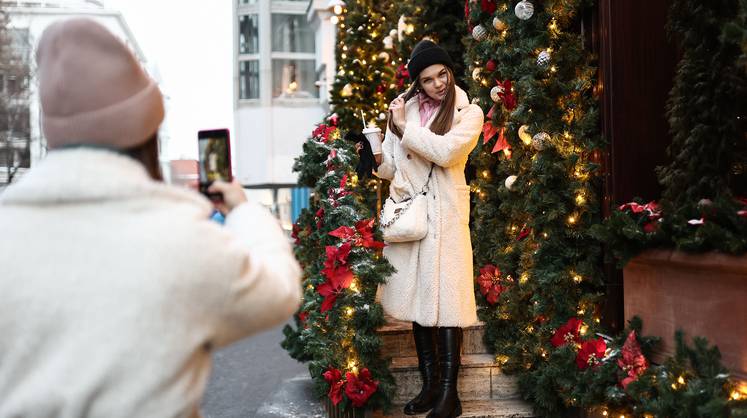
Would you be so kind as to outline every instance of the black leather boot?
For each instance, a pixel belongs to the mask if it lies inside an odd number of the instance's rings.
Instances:
[[[427,418],[452,418],[460,416],[463,412],[457,391],[457,384],[460,362],[460,350],[462,333],[462,329],[457,327],[440,327],[438,330],[438,347],[440,371],[440,394],[432,411],[428,414]]]
[[[407,415],[413,415],[425,413],[432,409],[440,393],[438,385],[439,381],[438,374],[438,367],[436,353],[436,327],[424,327],[413,321],[413,332],[418,360],[418,365],[422,380],[422,388],[419,394],[404,406],[404,413]]]

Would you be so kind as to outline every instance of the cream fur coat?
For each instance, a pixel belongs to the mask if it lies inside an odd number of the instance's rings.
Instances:
[[[287,239],[274,218],[261,206],[246,202],[227,215],[225,228],[209,220],[211,203],[196,193],[152,181],[138,162],[110,151],[91,149],[71,149],[50,152],[46,159],[0,196],[0,417],[196,417],[210,368],[211,350],[287,320],[300,304],[300,272]]]
[[[421,128],[418,96],[405,103],[406,127],[401,140],[388,129],[382,147],[382,163],[376,171],[379,177],[391,180],[390,195],[397,201],[419,192],[427,180],[431,162],[435,163],[427,194],[429,233],[421,242],[391,243],[384,249],[384,255],[397,270],[380,289],[380,298],[385,311],[397,319],[416,322],[424,326],[448,326],[467,327],[477,321],[473,279],[472,251],[469,227],[470,192],[465,180],[464,171],[469,154],[475,146],[482,129],[484,117],[480,107],[469,103],[466,93],[457,86],[456,109],[452,129],[444,135],[436,135],[428,129],[435,115]]]

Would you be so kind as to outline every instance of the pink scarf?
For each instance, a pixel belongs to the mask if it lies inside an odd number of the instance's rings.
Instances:
[[[421,127],[424,127],[435,112],[439,109],[441,102],[434,99],[422,92],[418,94],[419,102],[419,111],[420,115]]]

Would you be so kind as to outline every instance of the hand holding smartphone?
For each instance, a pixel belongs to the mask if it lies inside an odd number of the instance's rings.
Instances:
[[[222,201],[223,197],[222,193],[211,192],[208,190],[214,181],[221,181],[229,183],[233,180],[231,167],[230,136],[228,129],[216,129],[214,130],[202,130],[198,132],[199,178],[199,190],[209,198],[214,201]]]

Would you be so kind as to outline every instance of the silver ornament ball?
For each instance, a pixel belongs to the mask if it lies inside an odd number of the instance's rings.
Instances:
[[[515,9],[515,13],[518,18],[522,20],[528,20],[533,16],[534,12],[534,7],[532,3],[526,0],[522,0],[516,5]]]
[[[537,61],[537,65],[541,67],[546,67],[550,64],[551,58],[550,53],[546,50],[541,52],[538,56]]]
[[[497,103],[501,100],[500,95],[504,93],[505,89],[501,86],[495,86],[491,89],[490,94],[491,99],[492,101]]]
[[[505,187],[510,191],[511,191],[514,184],[517,179],[517,177],[516,175],[512,175],[512,176],[507,177],[504,183]]]
[[[484,40],[487,36],[487,31],[482,25],[478,25],[474,27],[472,31],[472,35],[475,40],[479,42]]]
[[[481,68],[477,67],[473,70],[472,75],[472,77],[474,81],[480,81],[482,71]]]
[[[541,132],[537,134],[532,138],[532,146],[535,150],[540,151],[544,149],[549,142],[551,138],[546,132]]]

